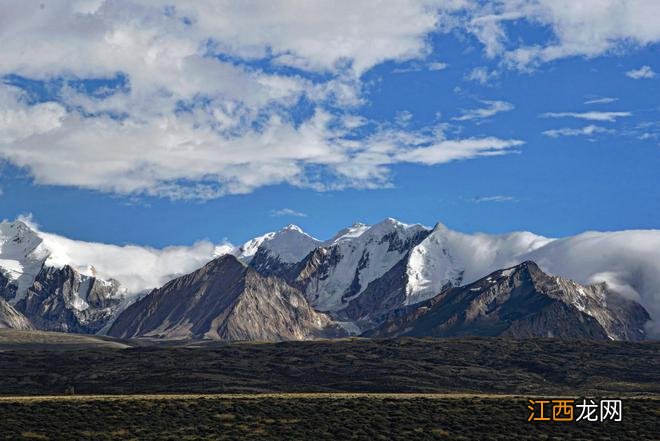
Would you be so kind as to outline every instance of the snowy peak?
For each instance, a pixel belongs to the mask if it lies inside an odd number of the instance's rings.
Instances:
[[[300,227],[294,224],[289,224],[281,229],[280,232],[285,232],[289,231],[298,233],[303,235],[307,235],[308,236]]]
[[[238,259],[242,262],[248,264],[253,258],[264,241],[271,239],[277,233],[273,232],[269,232],[264,235],[254,238],[246,242],[241,246],[237,249],[235,254]]]
[[[42,240],[34,230],[21,221],[5,222],[0,223],[0,257],[7,259],[13,259],[20,260],[25,259],[41,244]]]
[[[426,231],[426,228],[419,224],[405,224],[393,218],[387,218],[382,221],[374,225],[368,229],[367,234],[374,236],[380,236],[395,232],[402,236],[406,236],[413,235],[421,231]]]
[[[0,222],[0,272],[6,280],[4,289],[0,292],[0,296],[4,296],[12,305],[21,298],[32,284],[43,265],[49,254],[38,234],[27,225],[19,220],[14,222]]]
[[[271,233],[263,238],[256,254],[260,252],[267,254],[270,258],[277,259],[280,263],[291,264],[297,263],[307,256],[312,250],[321,245],[321,241],[314,238],[295,225],[290,225],[275,233]]]
[[[350,301],[361,294],[370,283],[381,277],[405,257],[409,251],[413,247],[428,234],[428,230],[419,225],[407,225],[393,219],[389,218],[370,227],[363,224],[358,224],[341,231],[332,239],[316,250],[302,265],[295,280],[300,285],[304,287],[304,292],[316,308],[323,311],[338,311],[347,307]]]

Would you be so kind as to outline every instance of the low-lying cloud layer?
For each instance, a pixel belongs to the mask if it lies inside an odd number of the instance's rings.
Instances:
[[[614,232],[588,232],[560,239],[550,239],[527,232],[516,232],[502,235],[466,234],[450,230],[440,224],[430,237],[419,246],[428,246],[430,251],[421,254],[422,260],[416,263],[422,268],[427,264],[423,260],[434,261],[433,248],[437,252],[445,250],[459,268],[465,268],[463,283],[470,283],[494,271],[512,266],[527,260],[535,261],[547,273],[571,279],[583,284],[606,282],[609,288],[626,297],[639,302],[648,310],[653,320],[647,331],[654,336],[660,335],[660,230],[634,230]],[[422,271],[420,278],[430,280],[426,290],[439,292],[444,281]],[[427,265],[436,273],[445,269]]]

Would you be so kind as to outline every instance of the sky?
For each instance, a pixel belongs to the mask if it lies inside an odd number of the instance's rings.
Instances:
[[[660,56],[660,1],[640,0],[365,1],[322,2],[65,0],[54,2],[0,0],[0,220],[29,215],[43,230],[80,240],[159,247],[190,244],[200,239],[238,243],[293,222],[321,240],[353,222],[375,223],[387,217],[432,226],[438,221],[457,231],[499,233],[524,229],[553,238],[591,230],[660,229]]]

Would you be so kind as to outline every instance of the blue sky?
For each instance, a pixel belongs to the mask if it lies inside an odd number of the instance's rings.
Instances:
[[[427,2],[407,2],[389,11],[385,5],[375,19],[369,2],[342,3],[326,11],[284,2],[277,13],[253,5],[242,8],[231,2],[220,7],[202,2],[152,3],[91,1],[43,7],[0,2],[0,15],[12,18],[0,37],[6,42],[0,50],[0,217],[11,219],[29,212],[42,229],[79,239],[121,244],[134,243],[159,247],[202,239],[240,241],[294,222],[321,239],[352,222],[374,223],[386,217],[431,225],[439,221],[459,231],[496,233],[524,229],[548,236],[565,236],[588,230],[660,228],[660,105],[659,74],[660,10],[650,2],[600,2],[608,8],[563,8],[544,1],[446,2],[431,8]]]

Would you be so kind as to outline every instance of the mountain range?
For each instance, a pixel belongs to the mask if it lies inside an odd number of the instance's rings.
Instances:
[[[457,233],[438,223],[433,229],[388,218],[374,225],[354,224],[325,241],[318,240],[293,224],[251,240],[242,245],[200,243],[188,248],[180,247],[158,250],[134,246],[121,247],[75,241],[39,231],[35,226],[20,220],[0,223],[0,327],[29,328],[66,332],[107,334],[124,338],[212,339],[223,340],[297,340],[358,335],[381,337],[405,335],[426,336],[497,335],[517,337],[544,336],[625,340],[642,340],[657,333],[654,319],[660,311],[660,230],[636,230],[607,233],[591,232],[563,239],[552,239],[526,232],[495,235]]]

